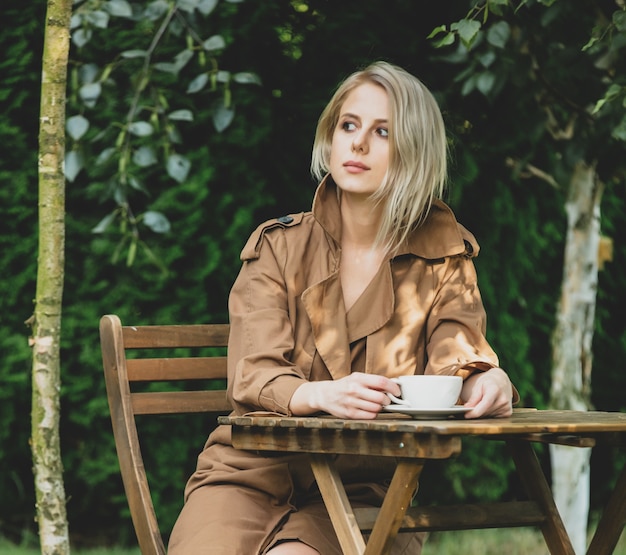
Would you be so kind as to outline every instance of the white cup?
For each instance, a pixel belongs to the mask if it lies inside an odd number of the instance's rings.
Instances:
[[[391,379],[400,385],[401,391],[401,398],[398,398],[388,393],[387,394],[393,403],[419,409],[427,408],[430,409],[440,409],[449,408],[455,405],[461,392],[463,380],[460,376],[438,375],[409,375]]]

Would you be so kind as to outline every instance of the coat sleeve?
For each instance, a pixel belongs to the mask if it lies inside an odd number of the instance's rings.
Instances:
[[[427,325],[427,359],[426,373],[457,374],[465,378],[477,371],[483,371],[499,366],[498,357],[486,339],[486,316],[477,282],[477,278],[471,254],[449,257],[432,267],[433,287],[435,294]]]
[[[242,267],[229,295],[230,333],[228,352],[228,394],[236,412],[242,414],[252,411],[264,410],[289,415],[289,402],[294,392],[305,380],[304,374],[291,361],[294,345],[294,336],[288,312],[287,289],[282,269],[286,250],[284,229],[275,227],[268,233],[268,229],[255,231],[242,255],[244,259]],[[255,245],[254,256],[245,256],[251,244]]]

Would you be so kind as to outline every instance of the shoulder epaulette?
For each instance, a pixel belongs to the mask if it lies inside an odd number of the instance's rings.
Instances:
[[[269,220],[259,225],[249,238],[241,252],[240,257],[242,261],[250,260],[258,258],[260,253],[262,243],[266,233],[275,229],[283,229],[299,225],[302,221],[304,214],[303,212],[300,213],[287,215]]]

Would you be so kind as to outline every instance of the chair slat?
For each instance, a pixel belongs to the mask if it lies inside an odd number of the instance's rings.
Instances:
[[[189,413],[210,412],[228,412],[232,411],[224,390],[215,391],[151,392],[131,393],[131,399],[133,410],[136,415]]]
[[[124,342],[124,347],[128,349],[157,348],[200,347],[225,347],[228,343],[229,325],[225,324],[199,325],[135,326],[122,326]]]
[[[414,507],[409,507],[400,528],[400,532],[409,531],[416,528],[425,531],[463,530],[536,526],[543,524],[546,520],[546,516],[535,501],[512,501],[510,502],[457,505]],[[371,532],[380,510],[376,508],[355,508],[354,512],[361,531],[366,532]]]
[[[186,358],[141,359],[130,359],[126,361],[128,373],[129,382],[165,381],[215,379],[226,379],[227,357],[204,357]]]

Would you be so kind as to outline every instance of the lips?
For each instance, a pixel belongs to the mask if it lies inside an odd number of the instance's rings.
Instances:
[[[360,162],[356,161],[349,161],[343,164],[343,166],[347,168],[352,168],[362,170],[369,170],[370,168],[366,165]]]

